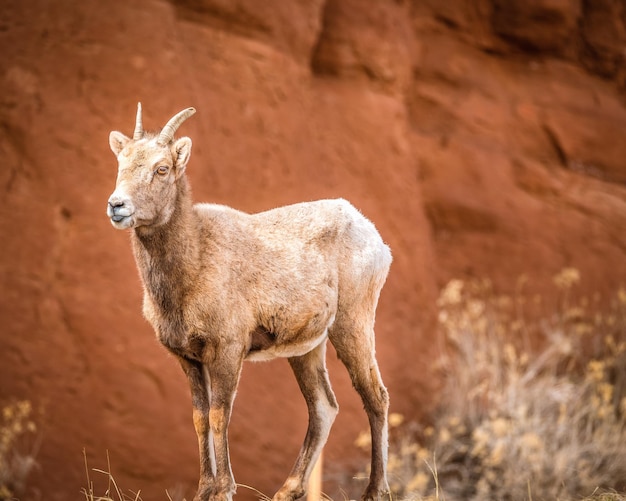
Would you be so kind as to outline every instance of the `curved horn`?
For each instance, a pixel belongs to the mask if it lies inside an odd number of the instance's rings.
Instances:
[[[144,132],[142,122],[142,109],[141,104],[139,101],[137,108],[136,123],[133,138],[135,141],[143,138]]]
[[[176,131],[182,123],[196,112],[195,108],[191,107],[180,112],[170,119],[167,123],[163,128],[158,138],[157,143],[164,146],[171,142]]]

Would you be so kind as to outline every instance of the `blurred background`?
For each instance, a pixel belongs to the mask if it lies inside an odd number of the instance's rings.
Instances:
[[[432,422],[445,385],[441,372],[432,367],[445,343],[439,320],[439,293],[452,280],[488,280],[493,294],[514,294],[523,285],[537,300],[532,315],[550,314],[562,298],[554,291],[554,278],[564,269],[575,270],[575,293],[593,298],[600,312],[626,280],[626,65],[626,3],[622,0],[275,0],[267,3],[254,0],[3,0],[0,16],[0,191],[0,401],[30,403],[28,443],[37,464],[29,470],[24,499],[76,499],[87,486],[83,448],[90,467],[107,469],[107,450],[117,483],[149,500],[193,496],[199,470],[187,383],[177,364],[160,346],[141,312],[142,291],[126,233],[113,230],[105,214],[106,202],[115,185],[116,161],[107,144],[110,130],[132,134],[137,101],[143,102],[145,128],[158,130],[175,112],[192,105],[198,111],[178,132],[193,139],[193,155],[187,171],[196,201],[215,202],[254,212],[285,204],[328,197],[346,197],[374,222],[394,253],[394,263],[378,307],[376,349],[394,413],[421,428]],[[235,479],[271,496],[287,476],[306,431],[306,407],[285,360],[245,365],[230,430]],[[360,402],[332,348],[327,363],[341,408],[325,451],[325,487],[336,499],[349,490],[348,480],[363,468],[367,457],[354,441],[367,422]],[[257,495],[240,487],[237,499],[255,499]]]

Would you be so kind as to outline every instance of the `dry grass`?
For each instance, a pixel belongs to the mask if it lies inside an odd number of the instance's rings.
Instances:
[[[87,458],[86,451],[83,449],[84,463],[87,482],[88,487],[82,489],[85,501],[142,501],[139,490],[138,492],[130,491],[126,494],[119,486],[113,475],[108,450],[106,455],[107,459],[107,470],[93,468],[89,468]],[[94,483],[91,478],[91,471],[106,478],[107,487],[102,495],[96,495],[94,487]],[[271,501],[271,498],[253,487],[242,484],[237,484],[238,488],[252,491],[260,501]],[[168,501],[186,501],[180,492],[171,493],[165,490],[165,496]]]
[[[14,499],[22,495],[25,491],[27,477],[36,464],[35,457],[38,446],[36,434],[37,430],[32,416],[33,412],[30,401],[18,401],[4,405],[2,409],[2,414],[0,418],[0,500]]]
[[[88,487],[83,489],[82,491],[86,501],[141,501],[140,492],[132,493],[128,495],[122,492],[114,478],[111,469],[109,454],[107,453],[107,470],[95,469],[91,469],[95,473],[103,475],[107,477],[107,487],[103,495],[96,495],[94,491],[94,485],[91,479],[90,469],[88,466],[86,451],[83,450],[84,461],[87,483]]]
[[[522,312],[528,304],[527,298],[496,297],[488,283],[450,282],[441,295],[439,320],[448,342],[439,366],[447,380],[441,404],[432,426],[423,428],[415,424],[405,424],[392,430],[395,440],[389,458],[390,480],[395,499],[496,500],[578,500],[586,496],[597,501],[626,500],[626,496],[615,493],[626,488],[626,292],[620,289],[608,314],[593,313],[588,301],[572,302],[571,290],[579,278],[576,270],[566,269],[554,278],[562,296],[562,310],[552,318],[537,322],[527,322]]]
[[[615,492],[606,492],[600,494],[589,496],[582,501],[626,501],[626,496]]]

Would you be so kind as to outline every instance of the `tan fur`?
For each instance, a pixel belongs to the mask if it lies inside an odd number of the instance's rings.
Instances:
[[[117,229],[131,228],[133,250],[144,287],[144,315],[153,326],[160,341],[176,356],[189,379],[193,404],[193,421],[198,437],[200,453],[200,481],[195,500],[231,500],[235,487],[228,455],[227,432],[230,413],[243,361],[288,358],[309,409],[309,426],[302,449],[284,486],[273,496],[275,501],[294,500],[304,494],[307,480],[327,438],[338,407],[329,382],[325,364],[326,339],[330,339],[363,400],[372,431],[372,472],[363,499],[376,501],[388,495],[386,475],[388,398],[375,360],[374,333],[375,308],[391,262],[391,254],[373,225],[345,200],[324,200],[292,205],[250,215],[228,207],[212,204],[192,204],[185,172],[191,149],[191,139],[182,138],[161,146],[154,135],[135,140],[113,131],[109,143],[119,162],[117,185],[109,200],[108,214]]]

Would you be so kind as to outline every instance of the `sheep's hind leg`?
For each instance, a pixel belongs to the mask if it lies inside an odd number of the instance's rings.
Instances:
[[[289,476],[282,487],[273,497],[273,501],[292,501],[303,496],[306,491],[306,486],[312,470],[328,437],[330,430],[338,411],[338,406],[329,381],[325,363],[326,345],[326,339],[311,352],[302,356],[289,358],[289,362],[306,401],[309,414],[309,423],[304,442]]]
[[[363,323],[344,317],[338,317],[329,334],[330,339],[337,352],[338,356],[347,368],[354,387],[361,397],[369,421],[371,433],[371,470],[369,483],[362,497],[362,501],[377,501],[390,499],[389,490],[386,474],[388,450],[388,415],[389,399],[387,391],[383,384],[375,356],[373,321],[364,327]]]

